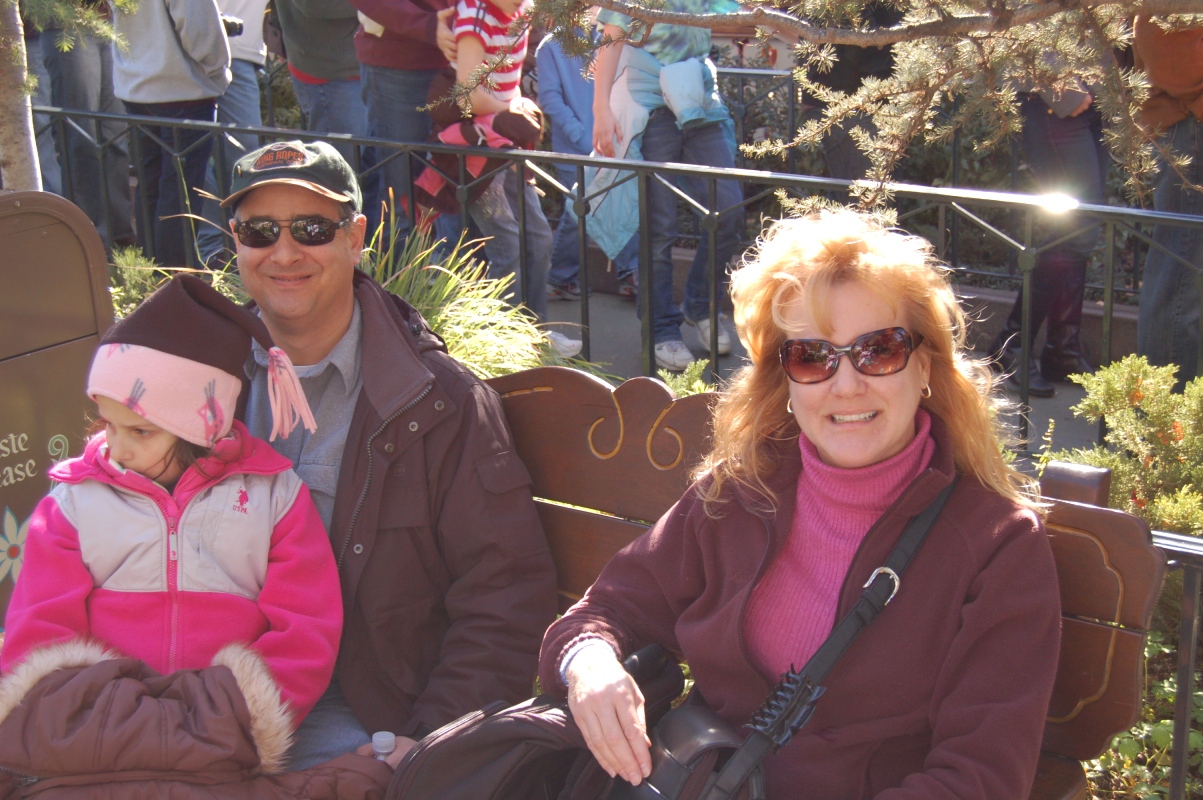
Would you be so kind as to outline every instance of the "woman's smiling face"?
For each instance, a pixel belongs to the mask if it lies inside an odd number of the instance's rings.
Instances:
[[[880,462],[902,451],[915,436],[915,416],[924,387],[928,384],[930,365],[928,353],[921,345],[913,352],[905,369],[886,376],[868,376],[856,371],[847,355],[840,358],[835,374],[826,381],[804,385],[789,380],[790,402],[803,435],[813,444],[824,463],[841,468],[859,468]],[[895,326],[907,328],[908,320],[869,288],[859,283],[836,284],[827,293],[826,318],[831,321],[831,331],[821,331],[807,303],[795,301],[782,305],[781,314],[788,339],[824,339],[837,346],[845,346],[865,333]]]

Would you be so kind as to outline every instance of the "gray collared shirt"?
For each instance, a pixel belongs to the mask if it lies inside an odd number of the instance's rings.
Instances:
[[[300,424],[285,438],[278,438],[271,443],[275,450],[290,460],[295,470],[308,487],[326,530],[330,531],[335,497],[343,452],[357,399],[362,388],[361,363],[363,322],[360,304],[356,299],[349,328],[328,355],[316,364],[295,369],[317,425],[317,431],[311,434]],[[251,382],[246,414],[246,424],[253,435],[266,439],[271,430],[272,420],[267,384],[267,353],[257,342],[253,342],[251,358],[246,363],[246,373]]]

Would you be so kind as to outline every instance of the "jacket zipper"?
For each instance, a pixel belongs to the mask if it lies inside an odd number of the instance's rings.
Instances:
[[[14,776],[16,779],[15,783],[19,787],[26,787],[34,784],[41,780],[40,777],[32,775],[4,766],[0,766],[0,772],[4,772]]]
[[[178,654],[177,639],[179,624],[178,573],[178,520],[168,514],[153,495],[127,486],[116,486],[120,489],[149,499],[163,517],[168,529],[168,558],[166,578],[168,595],[170,599],[170,622],[168,664],[168,672],[175,671]],[[184,503],[190,502],[195,493]]]
[[[358,516],[362,510],[371,483],[373,470],[373,456],[372,445],[374,441],[390,423],[415,406],[433,390],[433,383],[429,383],[418,396],[387,418],[369,438],[367,442],[367,455],[368,459],[367,474],[364,485],[349,523],[346,535],[339,552],[337,560],[337,567],[341,570],[344,557],[350,543]]]
[[[168,516],[168,537],[169,559],[167,567],[167,577],[168,591],[171,602],[171,614],[168,663],[168,672],[174,672],[177,668],[178,649],[179,609],[178,576],[178,521]]]

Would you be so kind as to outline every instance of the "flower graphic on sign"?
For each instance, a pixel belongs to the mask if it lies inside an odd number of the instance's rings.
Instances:
[[[29,525],[29,518],[20,524],[11,510],[6,507],[3,514],[2,529],[0,529],[0,580],[2,580],[11,572],[14,585],[19,576],[23,560],[26,537]]]

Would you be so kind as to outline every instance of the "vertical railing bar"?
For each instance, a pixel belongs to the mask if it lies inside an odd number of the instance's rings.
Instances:
[[[936,244],[938,257],[942,260],[946,260],[950,238],[948,226],[948,221],[947,204],[940,202],[937,206],[937,234],[938,240]],[[954,262],[952,265],[957,266]]]
[[[741,111],[740,118],[737,127],[737,142],[747,142],[747,127],[748,107],[745,102],[746,92],[746,84],[743,72],[738,75],[738,100]],[[737,146],[736,151],[736,167],[744,166],[743,156]],[[740,46],[740,67],[744,66],[743,47]]]
[[[460,229],[461,239],[466,237],[470,222],[470,217],[468,208],[469,204],[468,199],[470,193],[464,188],[467,183],[467,176],[466,159],[463,153],[457,154],[458,182],[456,192],[460,207]]]
[[[73,170],[73,159],[67,138],[67,126],[64,119],[65,115],[61,113],[55,116],[55,125],[58,136],[58,142],[61,149],[62,175],[62,184],[65,198],[75,203],[74,183],[72,178]]]
[[[191,213],[188,190],[181,151],[181,130],[180,126],[172,124],[171,129],[172,148],[170,162],[171,170],[179,192],[180,213]],[[184,218],[183,222],[184,232],[184,251],[185,265],[193,269],[196,265],[194,227],[190,219]]]
[[[229,135],[223,133],[212,149],[215,168],[215,187],[217,196],[224,199],[229,193],[229,183],[232,166],[226,157],[225,143],[224,138]],[[227,240],[225,236],[229,229],[228,222],[231,215],[230,209],[219,207],[218,212],[222,244],[225,248]],[[224,264],[224,258],[220,255],[222,251],[218,250],[219,260]],[[207,268],[207,264],[201,264],[202,268]]]
[[[157,247],[155,242],[152,213],[149,207],[143,158],[141,153],[142,147],[142,125],[136,121],[129,127],[131,160],[134,164],[138,194],[137,195],[140,227],[138,233],[139,242],[144,253],[151,259],[157,261]]]
[[[639,304],[642,314],[641,322],[642,350],[642,366],[643,374],[651,377],[655,376],[653,312],[652,296],[654,292],[653,279],[652,249],[649,208],[649,173],[641,168],[637,175],[638,198],[640,221],[640,262],[639,269],[640,279]]]
[[[1178,650],[1177,687],[1175,698],[1169,800],[1184,800],[1189,751],[1189,737],[1194,686],[1194,660],[1198,645],[1198,612],[1201,582],[1200,578],[1203,567],[1190,563],[1183,563],[1183,588]]]
[[[586,217],[587,211],[584,199],[585,191],[585,165],[577,164],[575,170],[575,196],[570,195],[565,202],[565,214],[562,214],[560,224],[564,225],[569,201],[573,204],[572,209],[578,236],[578,262],[579,266],[578,281],[580,292],[580,314],[582,330],[582,358],[587,361],[591,360],[591,333],[589,309],[591,292],[589,275],[587,230]]]
[[[709,379],[711,383],[717,383],[719,374],[718,347],[719,321],[719,296],[718,288],[720,276],[717,261],[718,204],[717,177],[712,177],[708,179],[709,199],[709,210],[706,221],[708,249],[707,270],[707,279],[709,295],[709,304],[710,334],[707,346],[709,357],[708,363]]]
[[[1115,223],[1107,222],[1104,226],[1105,243],[1104,256],[1104,307],[1102,323],[1102,344],[1098,366],[1103,367],[1111,363],[1114,303],[1115,251]],[[1105,443],[1106,429],[1106,421],[1104,417],[1099,418],[1096,442],[1101,446]]]
[[[398,145],[402,152],[401,157],[407,165],[407,185],[405,191],[408,198],[408,207],[406,214],[410,221],[410,229],[413,230],[418,225],[419,215],[414,185],[415,177],[415,165],[411,153],[411,147],[407,144]],[[468,215],[466,198],[461,204],[461,215]],[[390,195],[390,203],[395,205],[396,200]],[[382,175],[382,180],[387,178],[387,170]],[[460,160],[462,175],[462,156]]]
[[[1010,192],[1016,192],[1018,181],[1019,143],[1018,139],[1012,139],[1010,149]],[[1008,270],[1010,274],[1014,274],[1017,261],[1017,254],[1014,250],[1010,250],[1008,258]],[[1015,226],[1017,218],[1016,212],[1013,210],[1009,213],[1010,223],[1013,230]]]
[[[1030,368],[1032,344],[1031,337],[1031,327],[1032,277],[1035,266],[1035,257],[1031,254],[1033,233],[1033,212],[1029,211],[1024,215],[1024,251],[1022,283],[1021,335],[1021,360],[1020,371],[1021,398],[1022,406],[1019,417],[1019,428],[1020,446],[1025,452],[1028,448],[1028,415],[1030,408]]]
[[[1196,346],[1197,351],[1195,376],[1203,376],[1203,335],[1197,337]],[[1203,271],[1196,265],[1194,265],[1195,275],[1195,284],[1197,296],[1202,297],[1203,287]],[[1199,322],[1200,329],[1199,333],[1203,334],[1203,314],[1201,314]]]
[[[104,227],[109,240],[106,244],[111,250],[114,246],[115,238],[110,211],[111,205],[109,187],[107,178],[108,168],[108,160],[106,154],[107,147],[105,146],[101,132],[103,123],[97,120],[95,124],[96,137],[95,142],[97,157],[97,163],[99,172],[98,177],[100,185],[100,219],[104,221]]]
[[[524,158],[511,163],[507,170],[517,170],[517,217],[519,246],[518,251],[518,280],[523,301],[529,310],[532,306],[530,291],[530,274],[525,236],[527,211],[525,195],[526,179],[526,162]],[[509,177],[506,172],[502,172],[493,180],[503,180]]]

